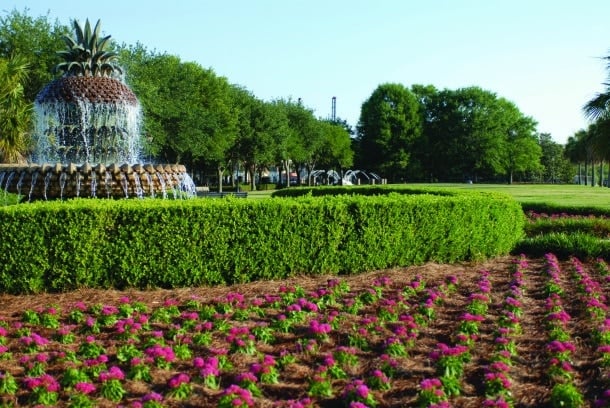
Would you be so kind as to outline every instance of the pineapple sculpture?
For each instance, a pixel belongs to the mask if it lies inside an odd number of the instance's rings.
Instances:
[[[64,61],[55,67],[55,71],[63,76],[51,82],[37,95],[35,103],[39,113],[37,126],[38,144],[34,155],[37,161],[67,162],[79,164],[86,163],[137,163],[140,150],[139,134],[140,112],[139,103],[135,95],[119,77],[123,72],[117,63],[117,54],[109,49],[110,36],[100,37],[101,26],[99,19],[93,30],[88,20],[83,27],[75,20],[73,24],[76,37],[63,36],[67,48],[58,53]]]
[[[44,87],[36,97],[34,106],[35,114],[34,149],[32,155],[32,165],[0,165],[0,189],[19,194],[27,201],[80,197],[113,198],[147,197],[180,198],[195,196],[195,186],[183,165],[140,164],[140,134],[141,110],[137,97],[121,79],[122,71],[117,62],[117,54],[109,49],[110,36],[100,37],[100,20],[92,30],[88,19],[83,27],[74,20],[75,37],[64,36],[66,49],[58,53],[64,60],[54,68],[61,76]]]

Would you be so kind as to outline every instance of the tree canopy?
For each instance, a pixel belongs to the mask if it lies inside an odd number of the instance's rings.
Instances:
[[[317,169],[343,171],[354,165],[357,169],[375,172],[392,182],[409,181],[507,181],[548,177],[548,168],[555,174],[558,148],[536,133],[536,122],[520,112],[516,105],[490,91],[475,87],[440,90],[431,85],[384,83],[377,86],[362,104],[356,131],[347,121],[339,119],[333,121],[316,117],[313,110],[289,98],[263,101],[243,86],[236,84],[195,62],[186,62],[174,55],[149,50],[142,44],[119,44],[95,30],[91,31],[102,42],[141,103],[144,119],[141,130],[146,161],[186,164],[193,171],[217,171],[219,180],[237,166],[247,171],[253,180],[269,168],[278,167],[287,176],[293,172],[310,174]],[[0,100],[0,138],[3,160],[12,161],[22,160],[27,155],[32,101],[43,86],[53,79],[53,67],[61,62],[62,38],[71,32],[70,26],[50,21],[48,15],[35,18],[29,16],[26,11],[13,11],[0,15],[0,89],[9,91],[12,99]],[[587,146],[600,159],[610,157],[603,148],[610,127],[599,123],[588,131]],[[570,158],[576,160],[583,157],[581,144],[586,143],[580,139],[568,143]],[[590,108],[607,108],[601,97]]]
[[[362,105],[360,119],[358,125],[358,139],[361,154],[357,163],[364,168],[386,175],[393,181],[406,180],[405,172],[410,159],[410,152],[414,142],[422,133],[422,124],[419,114],[419,104],[414,94],[404,86],[400,84],[387,83],[377,87],[370,96]]]

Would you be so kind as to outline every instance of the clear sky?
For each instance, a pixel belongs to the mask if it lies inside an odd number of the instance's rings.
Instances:
[[[331,100],[335,95],[337,116],[356,126],[361,106],[379,84],[388,83],[435,85],[439,89],[478,86],[514,102],[522,112],[538,121],[538,131],[549,133],[559,144],[588,124],[581,107],[597,93],[603,91],[607,77],[606,62],[600,58],[610,54],[610,0],[251,0],[114,0],[94,1],[4,0],[0,6],[2,14],[12,9],[25,10],[33,17],[49,15],[50,19],[68,25],[72,19],[96,21],[101,18],[103,33],[120,43],[133,44],[140,42],[149,50],[177,55],[184,61],[193,61],[246,88],[263,100],[282,98],[302,99],[304,105],[314,110],[316,116],[325,118],[331,115]]]

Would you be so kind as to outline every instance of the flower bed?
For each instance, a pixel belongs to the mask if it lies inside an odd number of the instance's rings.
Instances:
[[[509,257],[472,266],[429,265],[339,278],[309,278],[226,287],[143,292],[85,292],[34,297],[0,296],[0,303],[7,306],[0,313],[0,403],[9,406],[74,406],[177,407],[187,402],[193,406],[249,407],[254,406],[287,407],[342,406],[348,407],[447,406],[548,406],[570,396],[582,396],[583,407],[608,404],[610,325],[607,314],[608,269],[603,259],[587,262],[574,259],[560,262],[550,253],[543,259]]]

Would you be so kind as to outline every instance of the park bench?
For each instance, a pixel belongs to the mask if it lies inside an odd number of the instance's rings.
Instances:
[[[202,192],[201,195],[202,197],[211,198],[223,198],[227,196],[233,196],[239,198],[247,198],[248,194],[246,191],[232,192],[213,192],[207,191],[209,192]]]

